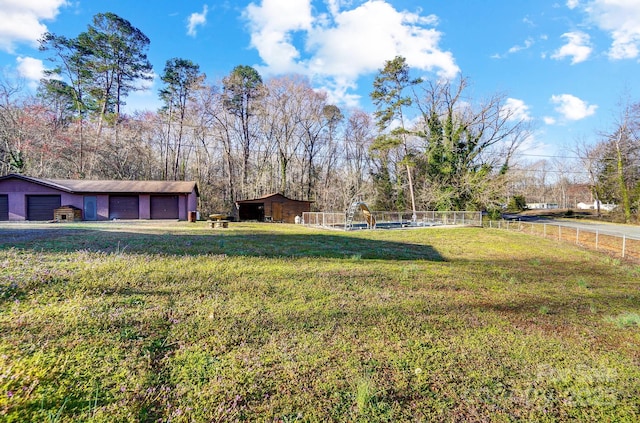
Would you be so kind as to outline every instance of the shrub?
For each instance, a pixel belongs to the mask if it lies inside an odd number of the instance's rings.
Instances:
[[[507,206],[507,211],[512,212],[517,212],[522,211],[526,209],[526,200],[524,196],[520,195],[515,195],[510,198],[508,203]]]

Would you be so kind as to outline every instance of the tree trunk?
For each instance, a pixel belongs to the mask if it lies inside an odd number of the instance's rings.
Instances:
[[[619,135],[618,139],[616,143],[617,165],[617,176],[619,187],[621,192],[623,211],[624,213],[625,223],[630,223],[632,215],[631,212],[631,206],[629,194],[626,184],[624,174],[624,164],[621,145],[623,134],[622,130]]]

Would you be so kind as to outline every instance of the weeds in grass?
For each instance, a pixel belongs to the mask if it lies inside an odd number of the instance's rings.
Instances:
[[[582,277],[578,279],[577,283],[580,288],[584,289],[588,289],[589,287],[589,286],[585,278],[583,277]]]
[[[614,317],[607,317],[606,321],[613,323],[622,328],[629,327],[640,327],[640,314],[631,312],[627,312],[618,315]]]
[[[538,310],[538,313],[541,315],[547,315],[550,313],[550,309],[549,306],[545,305],[541,305]]]
[[[128,247],[128,245],[124,245],[121,249],[120,242],[121,241],[118,241],[117,246],[114,252],[114,254],[119,255],[124,255],[125,252]]]
[[[621,260],[617,258],[613,258],[608,256],[606,256],[602,259],[605,264],[613,266],[620,266],[621,264]]]
[[[379,389],[374,381],[370,377],[366,376],[360,378],[357,382],[355,396],[355,405],[358,416],[362,421],[383,421],[388,420],[384,417],[390,411],[388,405],[379,397],[384,392]]]
[[[68,398],[65,398],[63,403],[62,404],[57,410],[54,414],[51,410],[44,410],[44,402],[41,403],[41,409],[46,412],[46,421],[49,423],[56,423],[62,421],[62,414],[68,401]]]
[[[356,387],[355,402],[357,410],[360,415],[366,415],[369,408],[371,404],[375,398],[376,390],[375,386],[372,381],[368,378],[361,378],[357,383]]]

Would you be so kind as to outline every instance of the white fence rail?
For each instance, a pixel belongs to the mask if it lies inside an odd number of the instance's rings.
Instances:
[[[482,216],[481,212],[452,211],[450,212],[428,211],[416,212],[416,222],[412,221],[412,212],[370,212],[375,219],[377,228],[414,227],[420,227],[442,225],[451,225],[482,226]],[[302,217],[304,225],[318,227],[344,230],[347,223],[346,213],[342,212],[305,212]],[[367,223],[363,214],[359,212],[354,218],[352,222],[354,229],[362,229],[367,227]]]
[[[640,239],[636,237],[609,233],[598,230],[592,230],[583,228],[551,223],[547,223],[516,221],[501,220],[499,221],[490,221],[484,225],[487,227],[502,229],[512,230],[565,242],[570,242],[586,248],[602,251],[635,261],[640,261]]]

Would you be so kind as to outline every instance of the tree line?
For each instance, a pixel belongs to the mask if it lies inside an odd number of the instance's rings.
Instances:
[[[313,200],[318,210],[344,210],[355,197],[367,200],[378,210],[469,210],[498,209],[516,192],[504,188],[519,186],[516,158],[517,149],[530,134],[530,125],[507,106],[505,95],[498,94],[478,102],[468,96],[468,79],[449,81],[417,79],[403,57],[394,57],[383,64],[374,81],[370,97],[377,110],[372,114],[356,109],[343,110],[328,100],[327,94],[313,89],[308,79],[296,74],[265,79],[251,66],[239,65],[220,81],[210,81],[195,62],[184,58],[169,58],[160,77],[163,85],[158,94],[163,106],[158,111],[122,112],[129,93],[145,89],[152,77],[152,67],[146,55],[151,40],[129,22],[112,13],[100,13],[75,39],[46,32],[39,43],[53,65],[41,81],[36,95],[25,95],[21,87],[4,80],[0,86],[0,174],[15,172],[41,177],[111,179],[196,180],[200,186],[202,211],[233,211],[234,201],[278,192],[295,199]],[[631,218],[637,212],[640,193],[638,124],[640,106],[630,105],[617,130],[596,146],[579,152],[589,173],[588,183],[599,199],[621,203]]]

